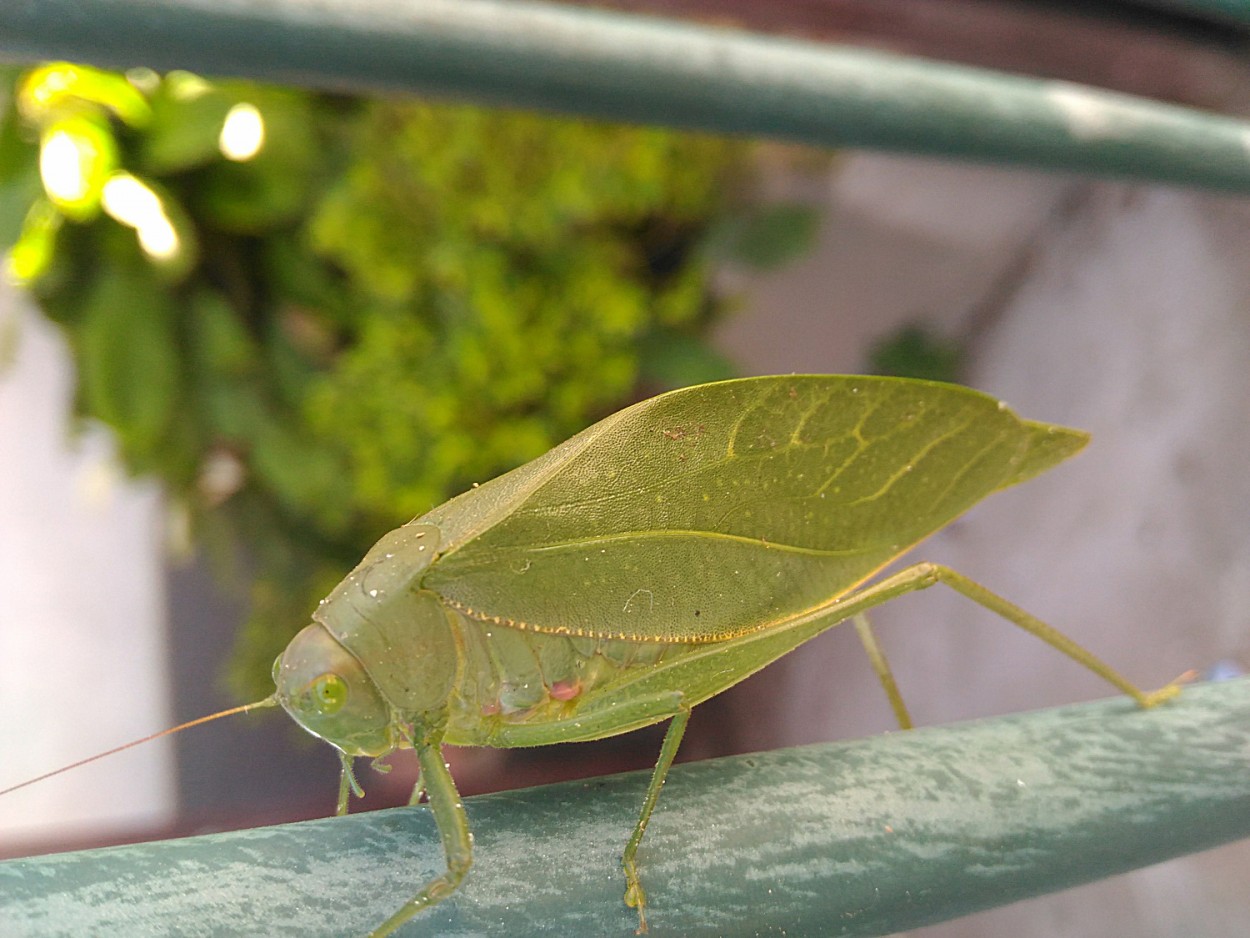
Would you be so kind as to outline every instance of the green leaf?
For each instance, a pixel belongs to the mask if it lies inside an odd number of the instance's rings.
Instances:
[[[640,380],[646,384],[665,389],[673,389],[729,379],[737,376],[738,372],[734,365],[704,339],[687,333],[659,329],[651,332],[641,339],[638,345],[640,360]]]
[[[195,292],[190,304],[188,327],[191,338],[190,350],[198,367],[207,382],[229,384],[231,380],[254,372],[260,361],[256,340],[248,330],[239,314],[219,293],[206,289]]]
[[[0,253],[15,245],[21,236],[25,221],[31,208],[35,202],[40,200],[41,192],[37,174],[32,171],[0,180]]]
[[[237,103],[250,105],[258,112],[263,128],[263,142],[256,155],[241,161],[222,160],[207,166],[198,180],[194,195],[197,208],[214,227],[235,233],[254,234],[292,222],[307,210],[311,187],[316,180],[316,168],[325,151],[316,135],[311,104],[307,96],[255,87],[250,94],[239,94]]]
[[[347,507],[347,494],[344,490],[342,467],[333,450],[301,436],[268,413],[263,413],[257,420],[248,461],[257,479],[271,490],[279,505],[294,513],[312,514],[308,505],[324,505],[320,517],[341,521]]]
[[[106,212],[121,224],[133,229],[140,250],[166,283],[179,282],[190,273],[198,260],[199,246],[194,226],[180,202],[163,185],[125,172],[113,173],[104,185],[102,203]]]
[[[178,353],[174,325],[177,309],[172,296],[143,268],[118,265],[101,269],[86,297],[78,337],[80,379],[85,410],[115,428],[128,455],[147,461],[159,455],[179,404]]]
[[[49,123],[43,130],[40,147],[40,167],[44,188],[50,200],[69,217],[77,221],[88,221],[96,217],[100,209],[101,195],[106,182],[117,168],[119,157],[117,145],[107,121],[95,114],[66,117]]]
[[[19,237],[13,245],[8,258],[8,270],[19,283],[32,284],[48,272],[53,262],[58,233],[65,218],[48,199],[39,197],[30,207],[24,219]]]
[[[722,224],[722,228],[711,236],[714,250],[731,260],[763,270],[773,269],[795,260],[810,249],[819,230],[821,220],[819,212],[810,206],[792,203],[783,203],[764,207],[734,216]]]
[[[65,116],[91,114],[105,116],[99,112],[107,111],[127,125],[142,127],[150,117],[150,110],[144,95],[124,76],[86,66],[62,62],[56,62],[41,66],[26,74],[18,87],[18,107],[25,118],[40,127]]]
[[[25,134],[19,117],[12,101],[8,101],[0,112],[0,184],[9,185],[19,178],[25,179],[34,178],[36,187],[38,184],[37,164],[38,160],[38,150],[32,135]],[[0,72],[0,82],[4,78]]]
[[[963,362],[963,350],[958,343],[937,336],[923,325],[909,324],[874,345],[869,352],[870,370],[876,374],[941,381],[955,381],[959,376]]]
[[[235,102],[218,88],[189,73],[175,71],[159,84],[151,99],[152,119],[140,142],[139,153],[142,168],[148,173],[162,175],[183,171],[219,160],[221,156],[219,140],[226,115]]]

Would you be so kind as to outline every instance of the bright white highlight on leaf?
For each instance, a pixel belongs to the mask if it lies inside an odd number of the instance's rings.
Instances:
[[[137,235],[141,246],[148,255],[159,260],[165,260],[173,257],[177,254],[179,246],[179,238],[171,222],[163,215],[159,220],[155,220],[152,224],[137,229]]]
[[[88,183],[84,167],[85,157],[72,135],[64,130],[55,131],[44,141],[40,151],[40,173],[45,189],[54,200],[71,203],[81,201],[87,194]]]
[[[105,210],[118,221],[129,226],[138,228],[151,221],[156,216],[164,216],[164,211],[159,198],[150,188],[131,175],[119,172],[107,181],[103,190],[102,199]]]
[[[229,160],[240,162],[253,158],[260,150],[264,144],[265,132],[264,120],[259,110],[253,104],[241,103],[231,108],[226,117],[219,136],[219,147],[222,154]]]
[[[102,201],[106,212],[118,221],[135,229],[140,244],[144,251],[155,259],[164,260],[173,257],[179,249],[179,238],[158,195],[141,181],[126,173],[117,173],[107,181],[102,192]]]

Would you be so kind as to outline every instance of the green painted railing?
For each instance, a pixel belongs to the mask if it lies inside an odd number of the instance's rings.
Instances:
[[[212,75],[246,75],[286,83],[362,91],[409,90],[616,119],[789,139],[822,146],[878,148],[1083,173],[1148,179],[1250,192],[1250,123],[1059,82],[1045,82],[856,49],[802,42],[595,10],[509,0],[334,0],[8,0],[0,5],[0,55],[28,59],[58,57],[104,65],[191,69]]]
[[[640,857],[654,935],[883,935],[1107,876],[1250,835],[1250,679],[1190,687],[1178,700],[1146,712],[1121,698],[958,725],[678,766],[672,771]],[[0,863],[0,934],[10,936],[361,935],[391,912],[442,864],[441,849],[427,808],[412,808],[159,843]],[[645,773],[632,774],[467,799],[478,860],[462,892],[407,925],[403,935],[631,935],[637,918],[623,903],[618,861],[645,789]]]

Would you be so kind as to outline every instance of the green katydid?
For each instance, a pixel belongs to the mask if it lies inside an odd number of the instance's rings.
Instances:
[[[355,784],[350,761],[412,747],[422,772],[411,802],[429,798],[448,866],[372,933],[384,936],[457,890],[473,862],[468,818],[441,752],[441,744],[514,747],[599,739],[667,720],[669,724],[637,824],[624,849],[625,897],[646,930],[646,900],[636,854],[693,708],[841,621],[853,618],[901,721],[906,712],[861,614],[891,598],[941,582],[1035,635],[1148,707],[1177,693],[1176,683],[1147,694],[1066,636],[958,573],[924,562],[863,585],[883,567],[989,494],[1030,478],[1077,452],[1088,440],[1083,432],[1021,419],[997,400],[966,388],[908,379],[838,376],[778,376],[727,381],[669,392],[617,412],[526,465],[473,489],[383,537],[319,608],[274,664],[275,695],[227,713],[280,703],[302,727],[338,748],[343,766],[337,811],[344,813]]]

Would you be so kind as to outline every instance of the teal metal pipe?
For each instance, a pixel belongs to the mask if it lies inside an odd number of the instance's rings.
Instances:
[[[1093,880],[1250,835],[1250,678],[1189,688],[1178,700],[1147,712],[1119,699],[938,728],[677,766],[671,773],[639,856],[653,935],[876,936],[901,931]],[[0,934],[8,936],[361,935],[397,908],[444,862],[428,809],[412,808],[165,842],[0,863]],[[406,925],[402,935],[633,935],[637,916],[623,904],[619,858],[644,795],[645,772],[467,799],[478,859],[461,892]]]
[[[1137,5],[1190,15],[1202,19],[1238,23],[1250,23],[1250,2],[1246,0],[1133,0]]]
[[[546,109],[609,119],[771,137],[824,146],[874,148],[1078,173],[1149,179],[1219,189],[1250,191],[1250,125],[1233,119],[1058,82],[1041,81],[857,49],[836,47],[590,9],[508,0],[7,0],[0,4],[0,56],[23,59],[63,58],[115,67],[185,68],[212,75],[240,75],[319,88],[359,91],[416,91],[517,107]]]

